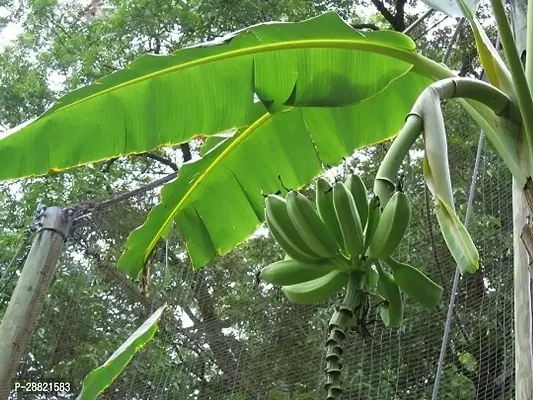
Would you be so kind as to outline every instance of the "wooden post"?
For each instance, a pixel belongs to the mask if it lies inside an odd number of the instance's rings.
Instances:
[[[0,399],[7,399],[10,392],[28,343],[36,326],[38,318],[41,312],[48,288],[56,269],[56,265],[69,232],[71,223],[71,217],[69,213],[58,207],[51,207],[44,210],[42,224],[35,236],[32,246],[17,284],[0,325]]]
[[[513,232],[514,238],[513,242],[514,260],[514,309],[515,353],[515,400],[533,400],[533,349],[531,333],[532,322],[530,293],[532,282],[529,272],[529,265],[528,253],[521,239],[521,235],[528,216],[532,216],[522,187],[513,180]],[[527,0],[510,0],[511,10],[510,14],[516,45],[522,60],[525,61],[527,16]],[[532,165],[525,165],[527,171],[533,171]],[[527,159],[527,155],[522,158]]]
[[[520,237],[527,217],[530,213],[521,185],[513,181],[513,232],[514,238],[513,242],[514,258],[514,303],[515,357],[515,400],[533,400],[533,377],[532,358],[531,327],[530,290],[531,280],[529,272],[528,259],[528,254],[524,245]]]

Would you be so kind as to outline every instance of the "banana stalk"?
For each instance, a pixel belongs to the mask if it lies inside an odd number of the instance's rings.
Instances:
[[[362,275],[356,272],[350,274],[344,299],[341,305],[334,313],[330,321],[328,329],[328,338],[326,341],[326,369],[326,382],[324,387],[327,392],[327,400],[336,400],[341,398],[343,392],[340,379],[342,369],[341,358],[343,351],[343,344],[349,324],[354,316],[354,312],[356,308],[364,299],[365,293],[361,290],[361,285],[365,283],[361,281]]]
[[[486,132],[495,145],[518,182],[525,185],[527,174],[519,168],[518,141],[513,139],[503,139],[503,133],[512,129],[511,124],[520,122],[520,113],[516,106],[505,93],[486,83],[470,79],[458,78],[450,78],[432,84],[420,95],[398,136],[387,153],[376,175],[374,186],[374,192],[379,198],[382,207],[385,207],[391,197],[396,177],[404,158],[422,131],[424,131],[425,155],[423,163],[424,175],[428,187],[435,198],[439,223],[443,236],[452,255],[463,272],[475,272],[479,265],[479,255],[467,231],[457,217],[454,209],[446,147],[446,140],[440,100],[463,97],[478,101],[486,105],[498,116],[506,118],[504,125],[502,118],[494,118],[494,129]]]
[[[520,111],[507,95],[498,89],[486,83],[477,80],[465,78],[449,78],[437,82],[429,86],[419,97],[408,116],[404,125],[391,146],[377,172],[374,184],[374,192],[379,198],[382,208],[386,205],[394,189],[394,182],[404,158],[424,129],[426,137],[434,133],[425,126],[427,116],[425,110],[429,107],[440,107],[440,100],[456,98],[462,98],[475,100],[485,105],[495,113],[491,115],[487,113],[482,114],[463,101],[462,102],[470,113],[475,111],[474,117],[478,123],[485,123],[482,127],[519,183],[525,184],[527,175],[519,166],[518,158],[519,144],[518,135],[514,131],[518,129],[521,121]],[[504,124],[499,116],[505,118]]]

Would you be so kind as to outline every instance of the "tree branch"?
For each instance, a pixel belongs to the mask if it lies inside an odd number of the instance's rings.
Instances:
[[[217,322],[219,319],[217,314],[213,297],[209,292],[207,284],[203,276],[204,271],[198,271],[196,274],[195,297],[197,301],[199,311],[201,315],[203,330],[207,338],[209,346],[214,356],[216,363],[223,373],[230,379],[234,379],[237,372],[237,367],[236,362],[229,347],[223,343],[227,343],[227,339],[217,327]]]
[[[383,2],[380,0],[372,0],[372,2],[377,9],[389,23],[396,31],[400,31],[403,29],[398,29],[397,23],[396,19],[385,6]]]
[[[126,192],[115,195],[103,200],[96,200],[92,202],[80,203],[65,206],[65,208],[70,208],[74,210],[75,217],[73,223],[73,229],[82,225],[80,220],[95,211],[103,210],[108,206],[121,202],[127,199],[141,194],[158,187],[176,178],[178,173],[174,172],[160,179],[154,181],[139,188]]]
[[[145,152],[147,153],[142,153],[137,155],[137,156],[141,156],[155,160],[169,167],[174,171],[177,172],[179,169],[178,165],[164,157],[155,153],[149,152]]]
[[[191,320],[197,328],[199,324],[200,325],[201,322],[196,316],[193,312],[189,305],[183,305],[181,306],[183,310]]]
[[[396,13],[394,17],[396,22],[397,28],[394,28],[398,31],[404,31],[406,27],[405,18],[405,8],[406,0],[396,0]]]
[[[415,41],[415,42],[424,36],[430,31],[435,28],[448,18],[448,16],[447,15],[427,29],[422,33],[412,40]]]
[[[120,157],[113,157],[115,158],[108,159],[104,164],[101,169],[101,172],[106,173],[108,173],[111,167],[119,158]]]
[[[89,202],[73,204],[65,206],[65,208],[70,208],[74,210],[73,230],[77,227],[82,226],[80,220],[95,211],[105,209],[107,206],[121,202],[125,200],[161,186],[177,177],[178,167],[174,164],[176,168],[175,172],[141,187],[130,191],[112,196],[106,199],[97,200]],[[192,159],[192,154],[188,143],[184,143],[179,146],[183,154],[184,163]]]
[[[351,24],[352,28],[359,30],[363,29],[367,29],[375,31],[381,30],[380,29],[377,25],[370,23],[361,23],[359,24]]]
[[[191,160],[192,158],[191,150],[190,147],[189,143],[184,143],[180,145],[180,150],[182,151],[183,161],[186,162]]]
[[[474,47],[471,51],[466,53],[462,56],[461,63],[461,67],[458,75],[461,76],[465,76],[469,73],[474,73],[479,80],[479,77],[477,73],[476,73],[472,64],[473,61],[477,58],[478,54],[477,49]]]

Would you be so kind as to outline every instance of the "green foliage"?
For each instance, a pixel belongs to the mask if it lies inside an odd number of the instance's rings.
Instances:
[[[35,68],[25,55],[21,49],[16,47],[7,47],[0,55],[0,69],[2,72],[0,75],[0,103],[2,106],[0,109],[0,126],[5,128],[13,126],[25,120],[29,116],[33,116],[42,113],[52,100],[52,93],[48,85],[46,77],[46,71],[40,68]]]
[[[101,393],[119,376],[135,354],[152,339],[157,329],[157,325],[166,305],[161,307],[134,332],[111,356],[103,365],[93,370],[85,379],[80,393],[78,397],[79,400],[91,400],[96,398]]]

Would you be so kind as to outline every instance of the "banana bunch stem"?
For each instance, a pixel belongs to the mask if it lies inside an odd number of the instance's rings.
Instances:
[[[324,386],[327,392],[327,400],[335,400],[340,399],[343,391],[340,378],[342,369],[342,365],[340,359],[343,352],[343,344],[350,321],[354,316],[354,311],[363,298],[364,294],[357,286],[357,280],[353,272],[349,279],[345,296],[342,303],[334,313],[330,321],[328,329],[328,338],[326,341],[326,369],[326,382]]]
[[[402,129],[388,151],[376,175],[374,186],[374,193],[379,197],[382,208],[387,203],[394,189],[394,183],[399,169],[408,152],[422,132],[425,131],[425,135],[431,135],[433,130],[427,124],[440,124],[444,121],[435,121],[428,115],[428,111],[440,106],[440,101],[455,98],[466,98],[478,101],[490,108],[495,114],[516,123],[520,123],[520,113],[516,106],[505,94],[498,89],[481,81],[465,78],[449,78],[434,83],[423,91],[410,112]],[[525,173],[520,169],[515,155],[516,143],[511,144],[509,140],[494,136],[488,131],[488,135],[516,179],[521,183],[525,183]]]

